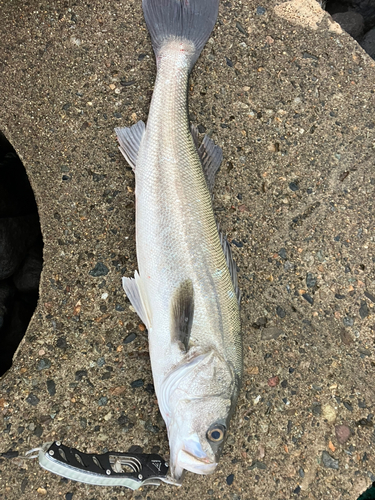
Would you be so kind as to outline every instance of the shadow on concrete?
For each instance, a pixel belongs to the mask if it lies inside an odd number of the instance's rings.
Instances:
[[[38,301],[39,281],[43,263],[43,242],[35,198],[24,167],[16,152],[4,135],[0,131],[0,377],[12,366],[12,358],[25,333]]]

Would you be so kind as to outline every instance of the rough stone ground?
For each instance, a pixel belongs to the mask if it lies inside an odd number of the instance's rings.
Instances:
[[[134,181],[132,172],[118,152],[113,127],[146,119],[155,75],[154,60],[139,1],[21,2],[2,0],[1,5],[0,127],[18,152],[26,168],[37,199],[45,245],[39,304],[12,368],[0,382],[0,409],[3,419],[0,447],[0,496],[2,500],[49,498],[117,500],[123,498],[178,499],[199,497],[203,499],[315,499],[354,500],[375,479],[374,388],[375,285],[374,210],[375,206],[374,133],[375,62],[311,0],[287,2],[222,1],[218,24],[193,73],[190,92],[190,120],[208,131],[225,152],[216,186],[214,206],[221,226],[232,240],[243,294],[242,318],[245,353],[244,385],[226,448],[217,472],[209,478],[188,474],[181,489],[165,485],[134,492],[120,488],[99,488],[66,481],[41,470],[36,462],[19,458],[29,449],[58,438],[84,451],[102,452],[104,448],[125,451],[133,444],[168,456],[168,443],[153,391],[146,335],[121,288],[121,275],[131,275],[136,267],[134,232]],[[339,425],[351,435],[343,445],[339,442],[334,429]],[[124,345],[123,339],[134,332],[136,339]],[[144,386],[133,388],[130,383],[141,378]]]

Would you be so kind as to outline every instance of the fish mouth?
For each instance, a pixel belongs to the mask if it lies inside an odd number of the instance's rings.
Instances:
[[[178,454],[177,459],[178,468],[184,469],[193,473],[205,475],[213,473],[217,466],[217,461],[213,461],[206,456],[199,458],[191,453],[185,450],[181,449]]]

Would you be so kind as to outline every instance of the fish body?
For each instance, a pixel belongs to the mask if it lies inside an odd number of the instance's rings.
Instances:
[[[213,27],[217,16],[218,0],[143,0],[143,8],[157,60],[157,75],[146,128],[142,121],[128,129],[116,129],[121,151],[134,169],[136,184],[136,241],[138,268],[134,279],[123,278],[125,292],[148,329],[150,354],[154,384],[160,410],[167,426],[170,448],[170,468],[172,477],[178,481],[186,470],[202,474],[212,473],[216,467],[227,433],[230,418],[235,406],[242,375],[242,350],[237,285],[232,282],[235,272],[228,243],[218,232],[213,211],[208,176],[216,168],[221,152],[207,137],[200,149],[200,157],[189,126],[187,100],[189,74]]]

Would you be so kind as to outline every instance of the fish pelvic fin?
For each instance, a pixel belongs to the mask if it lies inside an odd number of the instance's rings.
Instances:
[[[167,42],[172,39],[187,40],[194,44],[194,52],[191,57],[190,66],[191,70],[199,56],[213,29],[218,15],[218,10],[219,0],[142,0],[142,6],[147,26],[151,36],[152,44],[157,59],[161,48]]]
[[[127,161],[134,171],[136,167],[137,158],[141,142],[145,132],[145,123],[141,120],[131,127],[115,128],[115,130],[119,144],[119,148],[121,152]]]
[[[181,282],[174,295],[172,298],[171,317],[171,331],[172,341],[177,341],[182,349],[187,352],[189,348],[189,342],[193,320],[194,310],[194,292],[193,285],[191,280],[186,280]]]
[[[151,322],[150,315],[147,298],[146,294],[144,290],[142,280],[138,272],[136,270],[133,278],[122,277],[122,282],[123,288],[127,296],[139,317],[145,325],[149,331],[151,327]]]

